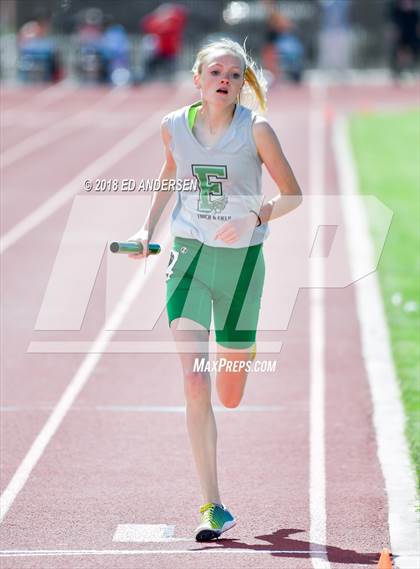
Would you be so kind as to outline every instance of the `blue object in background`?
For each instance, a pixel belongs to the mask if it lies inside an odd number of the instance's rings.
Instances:
[[[282,71],[289,76],[295,81],[299,82],[302,78],[304,67],[304,48],[302,43],[298,37],[295,34],[288,32],[282,34],[276,41],[276,47],[279,57]]]
[[[115,85],[123,85],[129,83],[130,79],[130,46],[128,37],[123,25],[112,25],[103,34],[101,42],[101,51],[106,71],[106,76],[108,81]]]
[[[53,81],[55,77],[57,61],[56,60],[56,46],[54,41],[50,38],[36,38],[25,41],[20,48],[19,53],[19,77],[25,82],[42,82]]]

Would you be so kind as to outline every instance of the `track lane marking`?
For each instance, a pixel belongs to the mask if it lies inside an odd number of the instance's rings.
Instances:
[[[182,537],[178,538],[173,537],[175,530],[175,525],[161,524],[119,524],[114,534],[113,539],[114,542],[145,543],[152,543],[182,541],[191,541],[191,538]]]
[[[0,155],[0,168],[1,170],[28,156],[30,154],[64,137],[93,122],[94,118],[91,110],[97,111],[102,109],[111,110],[114,104],[118,104],[129,96],[127,92],[122,93],[112,90],[99,99],[99,100],[80,111],[73,113],[69,116],[32,134],[28,137],[3,151]],[[107,105],[110,100],[112,105]]]
[[[172,97],[166,101],[168,106],[150,115],[148,119],[137,127],[89,165],[79,174],[66,184],[40,206],[18,223],[4,235],[0,239],[0,255],[63,206],[80,191],[85,180],[98,178],[104,172],[153,135],[158,130],[162,117],[171,110],[171,102],[176,101],[179,92],[186,90],[185,82],[181,81],[172,92]]]
[[[326,485],[325,462],[325,310],[324,301],[325,293],[322,287],[324,280],[324,257],[312,257],[310,261],[310,288],[309,292],[310,304],[310,448],[309,468],[310,472],[309,490],[310,506],[310,529],[311,559],[314,569],[330,569],[330,564],[327,557],[326,537]],[[317,195],[321,199],[312,199],[310,209],[309,238],[311,247],[313,237],[312,230],[322,224],[324,213],[321,197],[325,190],[325,121],[324,110],[326,85],[321,81],[312,81],[311,86],[311,100],[309,130],[309,182],[311,195]],[[324,552],[322,556],[314,552],[320,549]]]
[[[96,337],[93,347],[93,352],[87,354],[47,420],[0,497],[0,523],[3,521],[19,493],[26,483],[31,473],[77,397],[87,382],[104,352],[105,347],[115,334],[128,311],[132,303],[150,279],[159,260],[150,255],[144,264],[140,264],[133,277],[123,292],[120,299],[115,308]],[[12,238],[2,242],[2,252],[9,246],[37,225],[72,197],[76,191],[71,183],[80,178],[94,178],[143,142],[156,131],[156,120],[160,125],[160,120],[166,110],[162,108],[150,116],[147,122],[140,125],[87,168],[78,176],[45,204],[47,209],[42,206],[24,220],[25,223]],[[169,249],[171,238],[168,222],[156,236],[160,240],[162,250]],[[169,106],[173,105],[179,91],[184,87],[182,82],[167,102]]]
[[[186,341],[185,346],[176,346],[173,341],[120,341],[109,342],[106,347],[106,353],[167,353],[190,352],[191,346]],[[31,341],[26,352],[30,353],[92,353],[94,341],[46,341]],[[279,354],[282,347],[282,342],[270,341],[262,341],[258,343],[258,354]],[[212,353],[218,352],[218,346],[215,341],[211,340],[208,342],[195,342],[194,346]]]
[[[296,555],[324,555],[324,551],[294,550],[279,550],[266,548],[256,549],[251,549],[242,547],[232,548],[224,546],[218,546],[217,541],[211,549],[169,550],[165,550],[129,549],[125,550],[121,549],[101,550],[8,550],[0,551],[0,557],[26,557],[49,556],[75,556],[98,555],[108,555],[112,556],[123,555],[141,555],[148,554],[152,555],[161,554],[204,554],[227,553],[236,554],[234,553],[247,554],[273,554]],[[192,538],[189,541],[196,543]],[[261,547],[257,545],[254,547]]]
[[[113,146],[91,163],[56,192],[48,199],[8,231],[0,240],[0,255],[62,207],[78,193],[82,190],[84,181],[88,179],[95,179],[114,165],[155,133],[164,113],[163,108],[153,114]]]
[[[361,346],[372,399],[374,429],[376,436],[378,458],[385,481],[389,509],[388,520],[392,552],[398,556],[398,569],[413,569],[412,560],[403,551],[420,551],[420,534],[418,530],[418,516],[415,510],[417,503],[416,482],[405,436],[405,417],[391,349],[390,337],[377,273],[373,272],[355,282],[356,305],[361,337]],[[343,114],[336,119],[333,129],[333,148],[336,160],[343,214],[346,230],[350,267],[353,275],[360,275],[359,263],[362,267],[367,261],[373,266],[373,246],[365,210],[356,200],[350,204],[343,200],[349,195],[360,195],[352,150],[349,142],[347,120]]]
[[[73,94],[72,89],[64,87],[64,80],[58,83],[47,87],[37,94],[32,98],[28,93],[28,99],[31,98],[31,104],[37,104],[37,110],[40,110],[56,100],[59,99],[68,94]],[[17,114],[19,110],[27,108],[28,102],[27,99],[24,103],[20,103],[4,111],[3,116],[8,116],[9,113]],[[8,89],[3,89],[5,96],[11,95],[5,92]],[[16,90],[21,92],[22,88]]]
[[[56,405],[53,411],[32,444],[0,498],[0,523],[1,523],[21,490],[24,486],[34,468],[71,407],[74,401],[86,384],[100,359],[106,345],[117,331],[132,303],[147,283],[153,273],[153,269],[158,260],[150,256],[147,263],[149,270],[145,272],[146,265],[141,264],[125,289],[120,300],[99,333],[94,343],[94,352],[87,354]],[[169,247],[170,237],[169,231],[166,225],[166,230],[161,240],[162,249]]]
[[[95,406],[72,406],[71,412],[90,412],[94,411],[103,412],[137,412],[152,413],[150,412],[163,413],[185,413],[185,406],[165,406],[143,405],[99,405]],[[281,405],[242,405],[236,408],[226,408],[222,406],[214,405],[212,409],[216,412],[236,413],[249,412],[272,412],[283,411],[287,408]],[[51,411],[55,408],[51,406],[0,406],[0,412],[10,412],[41,411]]]

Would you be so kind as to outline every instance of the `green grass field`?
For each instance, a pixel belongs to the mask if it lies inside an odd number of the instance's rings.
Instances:
[[[407,418],[406,432],[417,473],[417,484],[420,491],[420,321],[419,317],[420,275],[419,253],[420,249],[420,113],[413,110],[392,114],[355,115],[350,122],[350,133],[358,171],[361,193],[374,195],[394,212],[392,223],[378,267],[380,281],[391,337],[393,354]],[[378,238],[374,219],[370,219],[371,230],[374,241]]]

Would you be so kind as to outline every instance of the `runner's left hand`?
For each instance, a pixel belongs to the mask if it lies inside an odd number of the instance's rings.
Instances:
[[[232,244],[236,242],[246,233],[254,230],[258,222],[258,218],[255,214],[251,212],[245,216],[225,223],[219,228],[214,237],[215,241],[219,239],[228,244]]]

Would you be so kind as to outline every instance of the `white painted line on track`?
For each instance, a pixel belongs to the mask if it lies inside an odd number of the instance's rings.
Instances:
[[[279,550],[267,548],[256,544],[257,549],[251,549],[252,545],[247,548],[243,547],[231,548],[224,546],[222,540],[226,538],[221,538],[220,542],[216,541],[212,542],[213,548],[206,544],[206,549],[197,549],[179,550],[175,549],[167,550],[157,549],[153,550],[141,549],[130,549],[124,550],[120,549],[102,550],[8,550],[0,551],[0,557],[30,557],[53,556],[113,556],[126,555],[130,556],[137,555],[154,555],[169,554],[167,555],[190,554],[199,555],[220,553],[225,554],[269,554],[300,555],[304,556],[315,555],[324,555],[324,551],[292,550]]]
[[[77,126],[81,129],[88,126],[94,126],[95,130],[120,130],[132,127],[135,122],[139,120],[139,112],[126,112],[118,110],[111,113],[107,110],[97,112],[93,110],[88,114],[75,116],[75,127]],[[51,125],[55,121],[65,120],[69,115],[64,111],[46,111],[42,113],[34,111],[16,113],[19,116],[15,119],[10,118],[6,120],[1,115],[0,120],[1,129],[3,130],[13,125],[13,129],[17,126],[29,129],[40,129],[44,127],[47,120]]]
[[[47,87],[39,93],[32,97],[30,103],[31,107],[37,104],[36,110],[38,111],[59,99],[67,95],[72,93],[72,90],[64,86],[62,82],[55,84]],[[11,113],[16,114],[20,111],[28,108],[28,100],[9,109],[5,110],[2,114],[7,117]]]
[[[44,111],[42,114],[37,111],[10,111],[6,117],[4,112],[0,117],[0,124],[3,132],[3,136],[7,138],[7,134],[3,131],[8,128],[24,127],[27,128],[38,128],[45,127],[46,120],[50,123],[64,118],[62,111],[55,111]]]
[[[47,200],[26,217],[18,223],[3,236],[0,242],[0,253],[4,253],[9,248],[52,215],[83,189],[83,184],[86,179],[92,180],[97,178],[105,171],[110,168],[156,132],[160,124],[160,120],[166,112],[162,109],[154,113],[116,144],[95,160],[79,173],[69,182],[59,189]]]
[[[310,342],[310,480],[309,484],[310,510],[310,537],[312,566],[316,569],[330,569],[330,564],[327,558],[326,539],[326,484],[325,461],[325,321],[324,290],[322,286],[324,280],[323,269],[324,257],[312,257],[310,261]],[[317,195],[321,199],[311,200],[309,231],[310,246],[312,243],[312,229],[322,224],[324,214],[321,196],[324,194],[325,172],[325,83],[314,81],[311,85],[311,99],[309,143],[309,179],[311,195]],[[323,555],[314,554],[314,550],[318,550],[323,548]]]
[[[90,412],[94,411],[103,412],[115,412],[119,413],[123,412],[136,413],[185,413],[185,406],[164,406],[142,405],[128,405],[88,406],[76,406],[72,405],[71,412]],[[214,412],[225,412],[231,414],[246,412],[271,412],[284,411],[286,406],[272,405],[242,405],[236,408],[227,408],[217,405],[212,407]],[[0,406],[0,413],[10,412],[45,411],[51,411],[55,408],[52,406],[41,406]]]
[[[101,411],[108,411],[119,412],[123,411],[128,412],[148,412],[181,413],[187,412],[185,406],[96,406],[94,410]],[[227,413],[231,414],[247,412],[273,412],[284,411],[285,407],[277,405],[242,405],[236,408],[228,408],[221,406],[213,405],[213,411],[219,413]]]
[[[141,264],[134,276],[125,289],[117,305],[95,340],[97,351],[86,356],[61,397],[50,416],[34,441],[0,498],[0,522],[3,520],[21,490],[41,457],[45,449],[61,424],[76,398],[87,382],[100,359],[105,345],[110,341],[127,313],[132,303],[146,285],[151,277],[155,264],[159,261],[150,256],[147,262],[149,272],[145,272],[145,266]],[[168,232],[162,237],[161,244],[163,249],[169,245],[170,236]]]
[[[175,529],[175,525],[157,524],[119,524],[114,534],[113,539],[114,542],[132,542],[140,543],[170,541],[191,541],[191,538],[173,538]]]
[[[403,551],[420,551],[420,535],[418,527],[418,516],[415,511],[417,501],[415,477],[409,454],[405,433],[405,417],[391,349],[390,339],[377,274],[374,272],[356,282],[355,288],[357,310],[361,334],[363,355],[373,403],[373,419],[376,435],[378,454],[385,482],[388,499],[388,519],[392,553],[398,556],[398,569],[413,569],[412,560]],[[354,275],[360,274],[359,264],[368,263],[373,266],[373,248],[366,213],[359,201],[343,202],[343,212],[345,223],[351,270]],[[359,195],[358,184],[353,156],[348,137],[347,122],[343,115],[335,121],[333,142],[342,196]]]
[[[196,351],[202,349],[211,353],[216,353],[219,349],[216,341],[204,342],[196,342],[190,345],[187,341],[184,346],[178,346],[172,341],[115,341],[108,344],[104,348],[107,353],[175,353],[183,352],[187,353]],[[64,341],[30,341],[27,351],[29,353],[92,353],[94,346],[94,342]],[[282,342],[263,342],[258,342],[258,359],[263,354],[277,354],[281,352]]]
[[[127,92],[120,92],[114,90],[110,91],[98,101],[90,105],[86,108],[38,131],[4,151],[0,156],[0,169],[6,168],[19,160],[26,157],[33,152],[56,141],[61,138],[93,122],[95,116],[91,111],[106,110],[112,110],[112,106],[119,103],[128,96]]]

